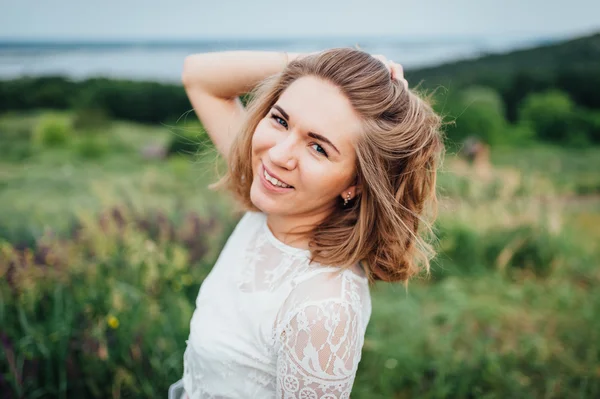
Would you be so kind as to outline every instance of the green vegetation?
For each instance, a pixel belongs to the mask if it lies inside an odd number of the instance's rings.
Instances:
[[[437,110],[447,117],[449,145],[458,145],[466,136],[477,136],[490,144],[525,145],[534,140],[581,147],[600,143],[600,91],[596,89],[600,84],[600,33],[591,36],[538,48],[515,51],[508,54],[490,55],[474,60],[463,61],[407,72],[407,80],[425,89],[436,90]],[[62,77],[41,77],[0,81],[0,112],[46,108],[59,110],[76,109],[96,126],[108,117],[144,123],[174,123],[190,108],[185,92],[177,85],[160,84],[155,82],[136,82],[98,78],[75,82]]]
[[[6,81],[0,81],[0,112],[16,110],[33,110],[42,108],[59,110],[72,109],[87,109],[100,110],[104,114],[117,119],[135,121],[145,123],[159,123],[178,119],[185,110],[190,106],[185,93],[180,86],[164,84],[153,82],[138,82],[100,78],[89,79],[81,82],[76,82],[60,76],[31,78],[27,77]]]
[[[427,87],[432,88],[441,85],[447,88],[460,88],[475,85],[482,85],[490,87],[499,92],[507,105],[507,117],[512,122],[516,120],[518,104],[530,93],[555,89],[568,93],[575,103],[589,109],[600,109],[600,94],[596,88],[600,86],[600,32],[589,36],[534,48],[524,49],[502,54],[487,55],[477,59],[459,61],[422,69],[407,71],[406,75],[409,82],[421,82]]]
[[[91,136],[73,127],[78,112],[11,114],[0,119],[1,131],[34,131],[55,118],[69,126],[72,143],[49,147],[33,146],[27,158],[0,162],[0,208],[5,216],[0,221],[0,349],[2,353],[0,389],[13,397],[163,397],[169,384],[181,377],[183,352],[197,292],[238,218],[228,197],[205,190],[214,177],[214,154],[210,149],[199,156],[173,155],[166,159],[146,158],[141,151],[146,145],[169,147],[190,133],[192,141],[205,142],[196,122],[164,128],[109,121],[102,133],[91,135],[105,142],[102,158],[82,156],[78,144]],[[600,325],[595,315],[600,310],[598,232],[600,201],[597,197],[575,197],[584,186],[600,187],[600,148],[566,150],[553,146],[533,145],[527,148],[493,147],[491,154],[493,166],[486,174],[450,154],[440,175],[441,213],[436,227],[440,252],[433,265],[432,278],[411,283],[407,291],[400,285],[378,284],[372,288],[373,312],[352,397],[360,398],[421,397],[597,397],[600,393]],[[591,198],[586,207],[571,200]]]
[[[579,147],[600,143],[600,91],[594,89],[600,86],[600,32],[593,35],[556,44],[502,54],[487,55],[477,59],[460,61],[406,72],[407,80],[427,90],[435,90],[438,111],[444,115],[451,124],[448,129],[449,145],[457,145],[465,136],[476,136],[491,144],[524,145],[533,140],[550,142]]]
[[[51,77],[0,82],[0,329],[0,390],[6,398],[87,397],[165,397],[168,386],[182,376],[182,358],[196,295],[239,217],[229,196],[206,189],[215,179],[215,162],[222,167],[201,125],[192,117],[180,118],[190,107],[180,86],[96,79],[80,82]],[[434,88],[446,75],[455,78],[449,90],[438,90],[436,107],[448,117],[449,153],[439,175],[440,214],[436,225],[438,256],[433,262],[431,278],[412,281],[406,291],[403,286],[379,283],[372,287],[373,309],[352,398],[600,398],[600,235],[600,105],[594,83],[599,35],[565,44],[432,68],[409,75],[409,82],[424,76]],[[474,135],[489,144],[473,164],[452,152]]]

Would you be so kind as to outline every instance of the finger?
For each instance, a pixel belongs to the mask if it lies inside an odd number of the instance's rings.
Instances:
[[[408,89],[408,81],[404,78],[403,69],[401,65],[399,64],[394,64],[393,68],[394,72],[394,78],[402,82],[406,89]]]
[[[388,68],[390,72],[391,78],[393,80],[397,78],[397,73],[394,66],[395,65],[393,61],[390,59],[388,62]]]
[[[403,67],[400,65],[402,64],[392,63],[391,67],[394,72],[394,78],[400,80],[404,79],[404,74]]]

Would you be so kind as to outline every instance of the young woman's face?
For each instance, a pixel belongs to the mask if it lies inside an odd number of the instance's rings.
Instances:
[[[254,205],[265,213],[284,216],[319,215],[327,216],[342,195],[344,199],[350,190],[352,199],[356,193],[354,185],[356,155],[354,144],[360,135],[361,123],[346,97],[333,85],[315,77],[304,77],[297,80],[288,87],[256,127],[252,142],[252,157],[253,179],[251,190],[251,199]]]

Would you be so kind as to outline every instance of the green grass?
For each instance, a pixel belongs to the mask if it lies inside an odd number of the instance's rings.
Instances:
[[[76,145],[87,133],[74,131],[72,140],[62,147],[36,148],[25,158],[0,161],[0,360],[0,389],[11,397],[164,397],[169,384],[181,377],[182,357],[196,294],[236,222],[232,199],[205,189],[215,179],[212,153],[196,158],[177,156],[162,160],[144,160],[139,151],[146,145],[167,145],[177,130],[112,121],[99,135],[109,150],[98,157],[83,158]],[[406,290],[402,285],[378,284],[372,287],[373,311],[352,398],[472,398],[476,397],[593,398],[600,396],[600,304],[599,233],[600,202],[594,193],[581,193],[583,183],[599,181],[600,149],[568,150],[543,145],[525,149],[493,148],[491,154],[492,164],[488,171],[474,170],[461,160],[449,155],[440,175],[441,207],[437,224],[439,256],[434,260],[431,279],[414,280]],[[0,131],[27,132],[39,122],[40,113],[0,117]]]
[[[579,195],[600,194],[600,147],[591,147],[580,149],[573,148],[566,150],[558,146],[540,145],[530,148],[504,148],[494,149],[491,154],[491,160],[494,165],[513,168],[532,174],[537,177],[551,180],[558,193],[565,194]]]
[[[99,159],[82,158],[77,150],[76,140],[81,138],[74,136],[74,141],[62,148],[37,150],[28,158],[18,163],[0,161],[0,208],[8,217],[0,220],[0,228],[10,232],[16,229],[27,229],[38,233],[48,227],[60,231],[68,227],[72,216],[82,210],[92,210],[98,212],[116,202],[128,201],[140,208],[158,208],[168,210],[179,208],[192,209],[204,215],[215,211],[207,206],[223,203],[227,207],[227,198],[206,189],[207,185],[215,180],[213,161],[214,154],[209,152],[203,157],[172,156],[165,161],[144,159],[140,152],[146,146],[153,145],[166,146],[175,135],[181,134],[183,126],[167,127],[147,126],[123,122],[115,122],[101,135],[107,146],[107,152]],[[1,118],[0,126],[33,128],[40,118],[38,112],[21,118],[17,115]]]

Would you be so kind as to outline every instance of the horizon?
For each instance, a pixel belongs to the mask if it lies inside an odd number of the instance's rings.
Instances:
[[[325,48],[356,46],[366,52],[386,54],[392,59],[402,59],[403,66],[408,70],[440,66],[445,64],[476,59],[490,55],[500,55],[554,45],[598,35],[600,30],[572,36],[548,35],[530,36],[489,34],[479,35],[456,34],[452,35],[417,34],[407,35],[394,34],[378,35],[374,34],[352,35],[320,35],[293,37],[241,37],[149,38],[74,38],[18,38],[0,39],[0,80],[26,76],[61,75],[76,79],[82,79],[95,76],[162,81],[175,81],[179,79],[181,59],[190,53],[199,51],[254,50],[319,51]]]
[[[600,27],[565,33],[541,33],[537,34],[527,33],[514,33],[510,34],[502,33],[489,33],[485,34],[473,33],[405,34],[390,33],[386,34],[373,33],[368,34],[313,35],[281,36],[267,35],[263,36],[257,35],[253,36],[245,35],[236,36],[232,35],[226,36],[175,36],[171,37],[147,36],[143,37],[135,36],[109,37],[49,37],[20,36],[22,37],[0,36],[0,42],[20,42],[25,43],[29,42],[44,43],[98,43],[149,42],[163,43],[176,42],[212,42],[216,41],[235,42],[267,41],[278,42],[324,40],[345,40],[356,39],[373,40],[377,39],[412,42],[417,41],[440,40],[444,41],[479,40],[499,39],[514,40],[568,40],[600,34]]]

